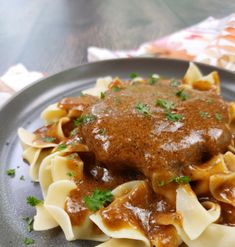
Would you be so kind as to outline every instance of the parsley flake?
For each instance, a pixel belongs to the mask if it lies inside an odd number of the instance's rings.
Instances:
[[[106,129],[102,128],[100,130],[99,128],[98,134],[103,135],[106,133]]]
[[[67,172],[67,176],[72,177],[75,175],[71,172]]]
[[[95,189],[91,195],[90,196],[86,196],[84,197],[84,201],[86,205],[90,211],[96,211],[98,210],[108,203],[112,202],[113,198],[113,193],[112,195],[111,190],[103,190]]]
[[[27,204],[31,205],[29,206],[33,206],[33,207],[38,205],[39,204],[43,202],[43,201],[38,199],[33,196],[29,196],[26,198]]]
[[[214,101],[210,98],[209,98],[205,100],[207,101],[206,102],[209,104],[210,104]]]
[[[57,146],[57,150],[59,150],[59,151],[63,150],[67,148],[67,145],[64,143],[62,143]]]
[[[167,109],[165,110],[170,110],[174,108],[175,106],[173,102],[163,99],[157,99],[156,101],[156,105],[160,106],[161,107]]]
[[[85,123],[86,124],[91,122],[96,119],[96,116],[92,115],[85,115],[83,118],[83,123]]]
[[[137,104],[136,103],[135,109],[137,112],[142,114],[146,116],[151,116],[150,108],[147,106],[148,105],[141,102]]]
[[[178,97],[183,101],[187,100],[188,98],[188,94],[184,92],[184,89],[182,89],[176,92],[176,96]]]
[[[130,76],[131,79],[134,79],[138,77],[138,74],[134,73],[131,73]]]
[[[24,217],[23,219],[27,224],[27,228],[28,232],[31,232],[33,229],[33,225],[34,219],[29,217]]]
[[[15,169],[8,169],[7,171],[7,175],[11,177],[14,177],[15,175]]]
[[[92,115],[85,115],[83,116],[78,117],[75,121],[74,119],[74,122],[75,126],[78,126],[82,124],[86,124],[90,123],[96,119],[96,116]]]
[[[179,176],[177,177],[173,177],[170,181],[170,182],[174,182],[178,184],[187,184],[192,180],[187,176]]]
[[[84,118],[85,117],[81,116],[79,117],[75,120],[74,121],[74,125],[77,126],[81,125],[83,122]]]
[[[45,137],[41,140],[44,142],[51,143],[55,141],[57,139],[53,137]]]
[[[199,112],[200,116],[204,119],[206,119],[211,116],[210,115],[208,112],[201,111]]]
[[[158,76],[160,75],[154,74],[153,75],[152,74],[150,78],[149,76],[148,83],[151,85],[155,85],[158,81],[160,77]]]
[[[166,185],[167,183],[166,182],[162,180],[162,181],[159,182],[159,186],[161,187]]]
[[[77,128],[73,129],[70,133],[71,138],[72,137],[76,135],[77,135],[78,131],[78,129]]]
[[[113,92],[117,92],[121,91],[121,88],[117,86],[113,86],[112,89]]]
[[[187,184],[192,180],[187,176],[177,176],[179,177],[174,177],[167,181],[160,181],[159,184],[160,187],[167,185],[169,185],[167,184],[174,182],[172,183],[183,184]]]
[[[100,93],[100,98],[103,99],[105,98],[105,93],[103,92]]]
[[[166,115],[167,120],[172,121],[178,121],[182,120],[183,116],[182,114],[178,114],[170,112],[167,112]]]
[[[25,238],[24,241],[25,246],[26,245],[30,245],[35,243],[35,240],[34,240],[30,238]]]
[[[23,175],[21,175],[20,178],[20,180],[25,181],[25,179]]]
[[[170,85],[173,87],[178,87],[181,83],[178,81],[174,79],[170,82]]]
[[[73,160],[78,157],[78,154],[77,153],[73,153],[69,155],[68,154],[67,159],[72,160]]]
[[[222,119],[222,115],[220,113],[216,113],[215,115],[215,119],[219,122],[221,122]]]

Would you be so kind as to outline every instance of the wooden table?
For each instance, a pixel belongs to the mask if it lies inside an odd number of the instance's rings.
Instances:
[[[210,16],[219,18],[235,12],[235,0],[118,0],[10,0],[1,2],[0,15],[0,75],[9,67],[17,63],[22,63],[31,70],[41,71],[50,74],[76,66],[87,61],[87,47],[91,46],[106,47],[112,49],[125,49],[137,47],[142,43],[149,40],[155,39],[196,23]]]

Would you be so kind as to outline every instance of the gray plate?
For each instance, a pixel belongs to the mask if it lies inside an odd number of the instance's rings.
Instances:
[[[34,130],[42,125],[42,121],[39,118],[41,111],[50,104],[55,102],[64,97],[78,95],[80,91],[93,85],[97,78],[109,75],[123,78],[127,78],[131,72],[135,72],[143,76],[148,76],[154,73],[170,78],[181,78],[184,74],[188,66],[188,62],[176,60],[144,58],[139,58],[135,59],[128,59],[112,60],[83,65],[78,67],[55,75],[40,81],[20,92],[13,98],[1,109],[0,116],[0,221],[0,246],[24,246],[23,241],[24,237],[29,237],[35,240],[34,246],[75,246],[79,247],[88,246],[94,246],[95,242],[81,241],[67,242],[62,231],[58,228],[48,231],[27,233],[26,224],[21,217],[34,216],[35,210],[25,203],[27,195],[34,195],[39,198],[42,198],[38,184],[31,183],[28,174],[28,167],[21,159],[22,152],[17,134],[18,127],[22,126],[29,130]],[[222,93],[226,100],[235,100],[235,74],[224,70],[205,65],[198,64],[203,73],[208,73],[215,69],[219,72],[222,83]],[[11,178],[6,175],[6,170],[10,168],[16,168],[16,174],[14,178]],[[20,180],[20,175],[24,175],[25,181]]]

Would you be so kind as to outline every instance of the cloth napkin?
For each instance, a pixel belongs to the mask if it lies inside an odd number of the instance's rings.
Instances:
[[[88,61],[94,61],[106,59],[137,57],[163,57],[183,59],[201,62],[224,68],[230,70],[235,71],[235,13],[222,19],[217,19],[210,17],[203,21],[193,26],[159,39],[142,44],[140,47],[134,50],[121,51],[111,51],[111,50],[94,47],[88,47]]]
[[[131,50],[126,50],[112,51],[104,48],[92,47],[88,47],[88,61],[94,61],[107,59],[120,58],[143,57],[163,57],[183,59],[201,62],[221,67],[235,72],[235,13],[222,19],[217,19],[210,17],[203,21],[193,26],[159,39],[142,44],[139,48]],[[44,76],[42,73],[33,71],[28,71],[21,63],[10,68],[0,79],[0,107],[6,100],[10,98],[12,94]]]
[[[32,83],[45,76],[42,73],[33,71],[31,72],[27,70],[25,66],[21,64],[16,64],[18,65],[13,66],[7,70],[7,72],[1,77],[0,78],[0,107],[16,92],[22,89],[26,86],[31,84]]]

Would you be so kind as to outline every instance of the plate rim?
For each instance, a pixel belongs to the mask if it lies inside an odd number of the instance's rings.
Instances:
[[[199,66],[199,68],[202,67],[218,71],[220,74],[220,71],[224,73],[231,74],[229,75],[235,76],[235,71],[232,71],[212,65],[207,64],[200,62],[181,59],[171,58],[166,58],[146,57],[133,57],[131,58],[120,58],[108,59],[90,62],[88,62],[63,70],[57,73],[52,74],[35,81],[35,82],[31,83],[20,90],[16,92],[0,106],[0,114],[3,109],[7,107],[8,103],[9,104],[16,99],[15,98],[19,97],[19,95],[25,91],[29,90],[36,85],[42,82],[43,81],[50,79],[56,76],[59,76],[65,73],[67,73],[80,68],[88,66],[95,66],[96,64],[109,63],[119,62],[126,61],[144,60],[155,61],[165,61],[165,62],[169,61],[177,63],[188,63],[192,62]]]

